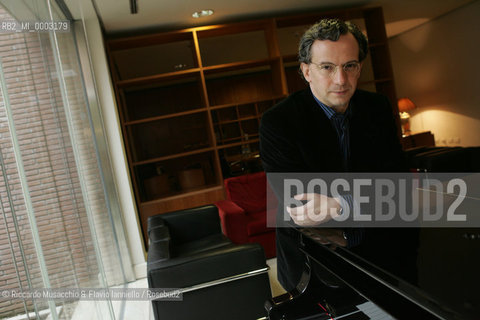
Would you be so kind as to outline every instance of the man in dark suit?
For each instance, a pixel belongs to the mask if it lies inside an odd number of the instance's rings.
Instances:
[[[399,172],[405,169],[402,161],[403,155],[391,106],[385,96],[356,89],[363,62],[368,52],[367,39],[355,25],[335,19],[324,19],[310,28],[302,37],[299,48],[299,58],[301,71],[310,88],[293,94],[266,112],[262,118],[260,130],[260,153],[265,172]],[[342,213],[346,206],[351,206],[351,202],[341,197],[335,198],[314,193],[298,194],[294,199],[306,201],[304,205],[294,208],[286,208],[295,224],[302,227],[314,227]],[[277,228],[277,253],[278,279],[287,292],[297,285],[304,266],[304,257],[299,249],[299,233],[290,228]],[[360,247],[366,243],[375,246],[378,239],[366,237],[363,229],[323,230],[325,241],[348,247]],[[389,254],[388,248],[377,248],[373,256]],[[310,217],[322,214],[327,218],[320,222]]]

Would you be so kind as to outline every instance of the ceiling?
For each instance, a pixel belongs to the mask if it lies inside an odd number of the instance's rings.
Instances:
[[[138,14],[130,14],[130,0],[92,0],[96,8],[97,14],[101,20],[108,34],[119,33],[129,31],[156,29],[173,29],[191,27],[236,21],[254,18],[259,18],[311,11],[328,10],[341,8],[365,6],[383,6],[387,32],[389,37],[393,36],[451,11],[472,1],[473,0],[371,0],[201,0],[137,0],[138,6]],[[192,17],[192,13],[204,9],[212,9],[216,12],[212,16],[196,19]]]

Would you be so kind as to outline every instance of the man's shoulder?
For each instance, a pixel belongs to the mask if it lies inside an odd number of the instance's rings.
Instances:
[[[291,94],[287,97],[275,105],[264,112],[262,118],[269,119],[280,117],[290,117],[294,116],[298,112],[300,108],[303,108],[311,103],[312,95],[309,89],[298,91]]]

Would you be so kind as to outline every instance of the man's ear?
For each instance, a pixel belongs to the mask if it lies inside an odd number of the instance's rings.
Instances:
[[[310,69],[308,64],[302,62],[300,65],[301,70],[306,81],[309,82],[310,82]]]

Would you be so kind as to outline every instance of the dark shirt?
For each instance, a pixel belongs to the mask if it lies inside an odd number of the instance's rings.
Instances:
[[[338,113],[330,107],[324,104],[314,96],[316,101],[324,112],[327,117],[331,122],[337,132],[340,148],[342,152],[345,172],[348,170],[348,164],[350,153],[349,142],[350,144],[349,127],[349,119],[351,114],[349,106],[346,110],[344,114]]]
[[[343,157],[343,165],[344,171],[348,171],[349,167],[350,147],[350,142],[349,123],[351,115],[351,110],[350,105],[343,114],[337,112],[332,108],[324,104],[312,94],[314,98],[332,124],[336,131],[338,137],[338,141]],[[361,228],[353,228],[344,230],[344,234],[347,240],[347,247],[350,248],[359,245],[363,238],[364,234],[364,230]],[[342,195],[341,203],[342,209],[349,205],[350,211],[353,207],[353,198],[351,194]]]

